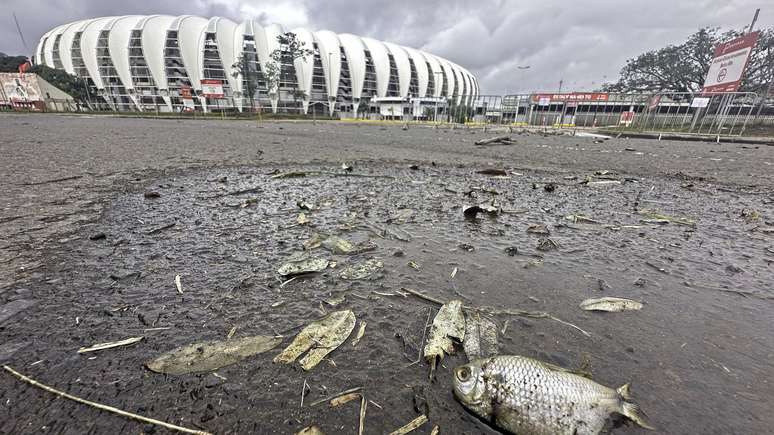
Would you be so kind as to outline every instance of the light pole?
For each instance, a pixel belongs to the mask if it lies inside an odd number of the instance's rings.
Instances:
[[[333,103],[332,88],[333,84],[331,82],[332,78],[332,57],[334,53],[330,52],[328,54],[329,63],[328,68],[328,98],[329,112],[332,116],[333,108]]]
[[[520,71],[520,76],[521,80],[517,88],[517,93],[521,94],[523,92],[522,88],[526,71],[531,68],[530,64],[525,66],[517,66],[517,70]],[[520,103],[520,98],[517,98],[515,111],[514,118],[514,123],[518,119]]]
[[[435,107],[434,122],[438,123],[438,99],[440,99],[441,89],[438,84],[438,80],[436,80],[435,76],[438,76],[442,78],[443,74],[442,72],[433,72],[434,80],[434,91]],[[441,79],[441,85],[443,84]]]

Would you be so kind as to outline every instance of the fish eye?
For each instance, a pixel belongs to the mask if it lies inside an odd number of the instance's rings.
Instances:
[[[468,381],[470,378],[471,373],[469,368],[467,367],[462,367],[458,369],[456,374],[459,381],[464,382]]]

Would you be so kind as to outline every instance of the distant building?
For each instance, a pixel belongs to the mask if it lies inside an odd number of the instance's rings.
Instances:
[[[61,111],[76,110],[75,102],[71,96],[51,84],[34,73],[0,73],[0,108],[7,110],[52,111]]]
[[[480,92],[476,78],[465,69],[445,59],[415,49],[348,34],[298,29],[291,30],[313,53],[295,61],[289,59],[281,63],[282,78],[277,89],[269,89],[263,74],[275,49],[283,50],[276,37],[287,31],[275,23],[264,28],[251,19],[238,24],[224,18],[179,17],[155,15],[95,18],[62,25],[44,34],[37,47],[33,62],[64,70],[85,79],[106,109],[180,111],[244,110],[253,106],[269,107],[274,111],[314,112],[353,117],[381,112],[380,98],[394,107],[395,99],[401,100],[401,113],[406,105],[429,106],[428,99],[468,105]],[[252,105],[245,91],[247,83],[234,66],[242,54],[248,59],[249,67],[259,78],[255,100]]]

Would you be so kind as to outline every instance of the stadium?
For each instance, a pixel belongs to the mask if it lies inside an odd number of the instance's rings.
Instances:
[[[206,112],[223,111],[269,110],[275,112],[317,113],[341,117],[366,117],[373,115],[427,117],[431,111],[452,105],[469,105],[480,92],[476,78],[465,69],[447,60],[419,50],[355,35],[302,29],[285,30],[281,25],[274,24],[264,27],[252,20],[236,23],[223,17],[171,16],[154,15],[93,18],[62,25],[44,34],[37,45],[33,63],[64,70],[87,82],[93,109],[120,111]],[[301,56],[295,55],[282,41],[289,31],[305,50]],[[265,71],[280,71],[269,80]]]

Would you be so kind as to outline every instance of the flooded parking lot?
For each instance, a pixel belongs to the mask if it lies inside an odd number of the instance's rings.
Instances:
[[[436,424],[446,433],[496,433],[488,425],[465,411],[451,393],[451,369],[467,361],[461,350],[445,359],[432,383],[420,354],[425,326],[440,306],[401,289],[415,290],[439,300],[461,299],[466,305],[482,308],[498,328],[499,353],[524,355],[567,367],[589,370],[596,381],[614,388],[631,381],[634,396],[660,433],[765,433],[773,422],[768,412],[774,372],[772,323],[774,243],[773,148],[762,145],[691,143],[516,134],[514,145],[475,147],[473,141],[493,135],[479,130],[303,123],[205,122],[41,116],[2,116],[3,184],[2,209],[0,357],[8,365],[40,381],[85,398],[180,425],[220,433],[292,433],[315,423],[329,433],[357,433],[359,407],[308,406],[316,400],[358,386],[369,401],[365,433],[386,433],[427,412],[425,434]],[[5,375],[0,377],[3,433],[151,433],[154,428],[59,399]],[[194,342],[257,335],[284,335],[281,347],[209,373],[174,376],[149,372],[143,365],[165,351]],[[369,326],[357,347],[346,341],[311,371],[271,362],[300,327],[332,311],[349,309]],[[643,302],[641,311],[606,313],[584,311],[577,306],[586,298],[623,297]],[[320,272],[289,279],[276,272],[290,257],[298,254],[324,258],[331,263]],[[346,256],[317,246],[309,240],[334,235],[369,248]],[[77,354],[80,347],[142,335],[141,343],[90,354]],[[365,279],[345,279],[341,271],[372,259],[383,266]],[[613,433],[645,433],[642,429],[616,422]],[[463,211],[474,204],[485,210],[474,215]]]

